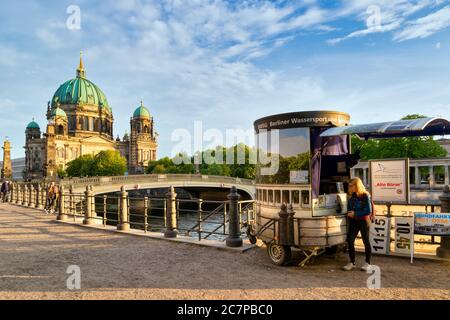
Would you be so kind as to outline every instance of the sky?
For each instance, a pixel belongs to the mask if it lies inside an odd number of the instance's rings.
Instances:
[[[252,130],[253,120],[276,113],[311,110],[336,110],[350,113],[352,124],[396,120],[407,114],[420,114],[450,118],[450,0],[359,0],[337,1],[314,0],[294,1],[258,1],[184,0],[148,1],[141,0],[63,1],[0,0],[0,136],[2,140],[8,135],[13,147],[12,158],[24,157],[25,126],[34,118],[45,131],[47,104],[60,84],[74,77],[81,49],[87,78],[99,86],[106,95],[115,117],[114,134],[122,136],[129,128],[130,117],[141,100],[153,116],[159,137],[158,157],[170,156],[174,149],[173,132],[181,128],[193,133],[195,121],[201,121],[203,130],[214,129],[224,132],[228,129]]]

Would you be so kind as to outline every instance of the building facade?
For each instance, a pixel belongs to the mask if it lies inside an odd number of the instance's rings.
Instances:
[[[33,119],[26,128],[24,179],[30,179],[56,176],[58,169],[66,169],[67,163],[83,155],[89,154],[93,155],[103,150],[118,150],[127,160],[129,174],[143,173],[149,161],[156,160],[157,142],[153,119],[148,110],[142,103],[134,112],[130,120],[131,134],[125,134],[123,138],[113,139],[113,127],[114,119],[112,110],[102,90],[86,78],[82,56],[77,69],[75,78],[67,81],[60,86],[48,103],[46,115],[47,120],[46,131],[42,133],[39,125]]]

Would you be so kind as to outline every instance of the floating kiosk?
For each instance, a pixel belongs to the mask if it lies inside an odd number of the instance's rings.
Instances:
[[[350,114],[336,111],[307,111],[273,115],[259,119],[254,122],[258,158],[256,184],[256,217],[250,226],[249,235],[252,242],[259,238],[266,244],[268,254],[273,263],[280,265],[288,263],[291,257],[291,246],[301,250],[305,257],[299,265],[303,266],[309,259],[322,253],[329,249],[333,250],[345,243],[347,234],[347,191],[351,168],[359,162],[358,152],[352,154],[350,137],[353,133],[363,139],[440,135],[450,134],[450,122],[441,118],[426,118],[350,126]]]

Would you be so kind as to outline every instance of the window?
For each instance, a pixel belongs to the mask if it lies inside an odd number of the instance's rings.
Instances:
[[[429,184],[430,173],[430,169],[431,168],[422,166],[417,168],[419,168],[420,183],[423,184]]]
[[[275,203],[277,204],[281,203],[281,191],[279,190],[275,190]]]
[[[306,206],[309,205],[310,201],[309,200],[309,191],[307,190],[302,190],[301,193],[301,200],[302,206]]]
[[[268,200],[270,204],[273,204],[274,200],[273,202],[274,198],[274,194],[273,190],[269,190],[268,193]]]
[[[445,167],[443,166],[435,166],[433,167],[434,179],[434,183],[443,185],[445,182]]]
[[[258,149],[257,160],[258,158],[256,181],[258,183],[281,184],[308,184],[310,180],[310,147],[309,128],[288,128],[272,132],[270,131],[260,132],[256,137],[257,151]]]
[[[364,169],[362,168],[355,168],[354,171],[355,178],[360,178],[362,181],[364,173]]]
[[[60,135],[64,135],[64,126],[62,125],[58,125],[57,134]]]
[[[290,199],[289,190],[283,190],[282,193],[283,200],[282,201],[283,203],[288,204],[290,203]]]
[[[297,190],[293,190],[292,193],[292,203],[296,205],[298,205],[300,202],[300,195],[299,197],[300,192]]]
[[[415,167],[410,167],[409,170],[409,177],[410,183],[411,185],[415,185],[416,183],[415,175],[416,169]]]

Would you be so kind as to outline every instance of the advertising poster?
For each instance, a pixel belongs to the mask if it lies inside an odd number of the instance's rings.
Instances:
[[[370,175],[371,192],[374,202],[388,202],[400,204],[404,204],[409,203],[409,183],[408,168],[409,164],[407,159],[402,159],[398,160],[373,160],[369,161]]]
[[[450,236],[450,213],[414,213],[414,233],[417,234],[429,235],[440,236]]]

